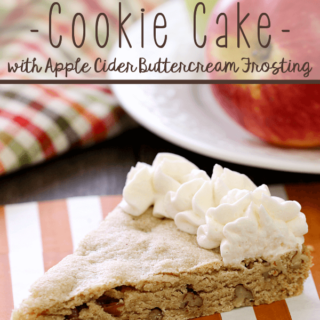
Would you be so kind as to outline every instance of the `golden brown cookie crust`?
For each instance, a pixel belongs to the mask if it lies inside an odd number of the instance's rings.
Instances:
[[[307,278],[311,263],[311,257],[308,249],[304,245],[302,254],[293,251],[284,255],[277,261],[266,262],[260,258],[247,260],[238,265],[224,266],[219,250],[206,250],[199,247],[195,236],[179,231],[172,220],[154,218],[150,209],[140,217],[134,217],[125,213],[118,207],[102,222],[98,229],[88,234],[83,240],[74,254],[68,256],[50,270],[31,287],[31,294],[12,315],[12,320],[53,320],[78,319],[82,320],[119,319],[164,319],[188,319],[231,310],[235,307],[268,303],[299,294],[303,291],[303,281]]]

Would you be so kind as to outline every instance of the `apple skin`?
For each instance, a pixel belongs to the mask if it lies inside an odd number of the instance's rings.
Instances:
[[[206,9],[206,13],[204,15],[203,12],[203,8],[199,7],[198,11],[197,20],[197,31],[199,35],[199,36],[203,37],[207,28],[207,26],[212,10],[214,6],[218,0],[203,0],[200,2],[204,3]],[[189,13],[192,20],[193,21],[195,7],[199,1],[197,0],[185,0],[186,5]]]
[[[305,1],[271,0],[220,0],[213,11],[208,28],[207,62],[215,63],[222,60],[232,61],[233,57],[239,61],[239,53],[242,57],[251,56],[253,47],[261,61],[281,61],[282,57],[300,63],[309,61],[313,68],[313,74],[307,79],[320,79],[319,69],[320,45],[320,32],[313,27],[320,24],[320,9],[319,2],[315,0]],[[303,148],[320,146],[320,85],[314,84],[284,84],[276,85],[266,84],[254,85],[218,84],[210,86],[213,93],[225,111],[241,126],[256,136],[267,142],[278,146]],[[270,56],[266,57],[260,46],[257,46],[257,25],[258,15],[263,12],[267,12],[271,20],[271,28],[265,31],[272,35]],[[302,74],[279,74],[275,76],[271,74],[246,74],[214,73],[209,76],[213,79],[305,79]],[[240,53],[233,47],[236,37],[236,10],[238,1],[240,2],[241,19],[249,12],[250,16],[243,26],[251,46],[250,50],[246,48],[244,40],[242,36]],[[216,24],[217,15],[222,12],[226,13],[228,17],[228,40],[231,47],[222,49],[216,47],[216,39],[224,33],[224,24],[220,26]],[[282,33],[281,29],[289,29],[291,33]]]
[[[290,84],[270,85],[266,84],[258,85],[237,85],[222,84],[211,86],[213,93],[224,109],[236,122],[256,136],[269,143],[280,146],[291,147],[298,147],[302,148],[320,146],[320,86],[311,84]]]

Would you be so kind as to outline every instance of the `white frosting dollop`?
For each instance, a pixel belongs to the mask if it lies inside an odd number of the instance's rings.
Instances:
[[[184,158],[173,154],[163,153],[157,156],[151,166],[140,162],[129,172],[123,194],[122,208],[127,213],[138,216],[145,212],[153,204],[153,214],[160,218],[164,217],[174,219],[176,226],[182,231],[192,234],[196,234],[199,246],[208,249],[219,248],[225,264],[236,264],[247,258],[262,257],[266,259],[276,259],[280,255],[293,250],[300,250],[304,240],[303,235],[308,232],[305,214],[301,213],[301,205],[294,201],[286,201],[276,197],[272,197],[266,184],[258,187],[246,176],[217,165],[214,166],[213,174],[211,179],[206,173]]]
[[[173,219],[172,212],[165,210],[165,197],[170,192],[175,192],[180,188],[182,184],[207,174],[201,171],[192,163],[180,156],[167,153],[159,153],[151,166],[144,163],[138,163],[136,167],[132,168],[128,174],[126,184],[123,193],[123,200],[121,204],[124,211],[133,215],[138,216],[145,212],[151,205],[154,205],[153,212],[155,216],[160,218],[164,217]]]

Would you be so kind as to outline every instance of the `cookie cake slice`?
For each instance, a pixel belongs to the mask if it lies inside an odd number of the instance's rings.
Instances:
[[[68,256],[39,279],[31,288],[31,294],[12,315],[12,320],[74,320],[149,319],[153,320],[188,319],[224,312],[243,306],[266,304],[301,294],[311,265],[311,257],[302,237],[308,230],[305,217],[298,203],[271,196],[267,186],[256,187],[248,177],[216,165],[211,178],[193,164],[180,156],[169,154],[159,154],[151,166],[140,162],[129,172],[121,203],[101,224],[98,229],[85,236],[75,253]]]

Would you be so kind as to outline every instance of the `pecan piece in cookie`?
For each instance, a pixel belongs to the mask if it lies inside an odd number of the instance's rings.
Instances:
[[[80,306],[78,306],[70,311],[72,311],[72,314],[70,315],[65,316],[65,319],[68,320],[79,320],[79,315],[82,309],[86,309],[89,307],[85,304],[84,304]]]
[[[163,314],[161,310],[162,309],[156,308],[150,311],[148,319],[151,320],[161,320],[163,318]]]
[[[98,304],[102,307],[105,312],[117,317],[121,316],[122,312],[122,308],[124,305],[123,301],[121,300],[112,298],[104,295],[105,296],[102,296],[96,300],[97,304]]]
[[[203,305],[203,301],[201,297],[199,296],[197,292],[194,291],[190,286],[187,287],[188,292],[183,298],[182,302],[180,306],[181,309],[187,307],[187,306],[192,307],[200,307]]]
[[[235,297],[233,301],[235,307],[237,307],[237,308],[245,305],[246,299],[250,300],[248,301],[254,301],[253,296],[251,291],[246,289],[243,285],[237,285],[235,288]]]

